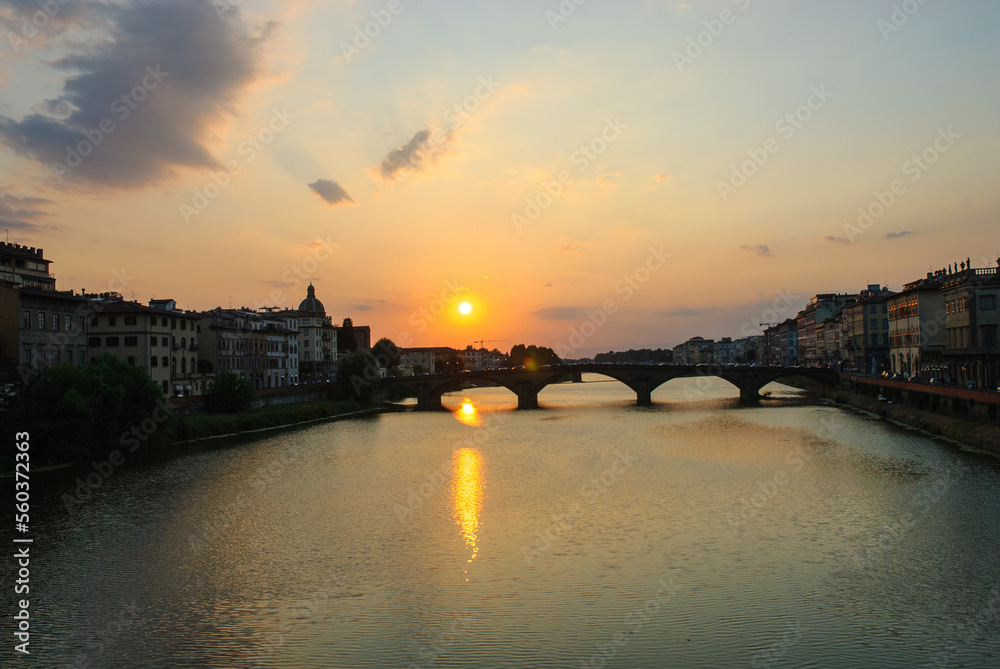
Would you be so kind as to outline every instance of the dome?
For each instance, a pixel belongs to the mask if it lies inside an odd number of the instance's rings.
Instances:
[[[325,316],[325,308],[321,301],[315,297],[315,290],[312,284],[310,283],[307,290],[307,297],[300,304],[298,308],[299,312],[308,312],[323,316]]]

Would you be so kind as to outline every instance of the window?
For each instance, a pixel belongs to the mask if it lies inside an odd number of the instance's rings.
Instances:
[[[164,336],[165,337],[161,337],[161,346],[166,347],[168,346],[168,338]]]
[[[66,314],[64,318],[64,328],[67,332],[71,330],[71,315],[67,314]]]
[[[29,348],[24,348],[23,351],[23,363],[27,365],[32,365],[32,350]]]
[[[85,351],[81,350],[79,351],[78,352],[78,364],[82,366],[83,365],[85,365],[86,361],[86,355]]]
[[[38,328],[43,331],[46,327],[46,318],[44,312],[39,312],[38,317]]]
[[[176,358],[172,358],[171,363],[171,373],[175,375],[176,375],[177,371],[177,362]]]
[[[88,346],[95,348],[100,347],[101,343],[100,337],[90,337],[88,340]]]
[[[870,319],[870,328],[873,329],[877,329],[878,327],[878,319]]]
[[[154,336],[150,338],[150,346],[152,347],[156,347],[158,343],[158,338]]]
[[[51,352],[51,362],[54,364],[58,364],[60,361],[60,353],[58,349],[53,349]]]
[[[181,342],[181,347],[182,349],[186,349],[187,346],[186,337],[182,337]]]
[[[155,355],[150,358],[150,366],[153,367],[157,367],[158,365],[158,359]]]
[[[126,326],[131,325],[136,325],[136,317],[134,316],[125,316],[124,319],[124,323]]]
[[[984,311],[996,309],[996,297],[993,295],[985,295],[979,297],[979,309]]]
[[[106,337],[105,346],[110,347],[115,347],[119,346],[119,337]]]
[[[187,322],[183,320],[181,320],[180,325],[181,326],[180,329],[182,330],[186,330],[187,328]]]
[[[53,314],[52,323],[53,327],[53,331],[58,331],[59,329],[60,319],[58,314]]]
[[[93,326],[98,326],[99,324],[98,316],[94,315],[91,319],[90,325]]]
[[[80,315],[79,328],[81,332],[85,331],[86,327],[86,318],[85,316],[81,316]]]
[[[888,329],[888,319],[883,319],[882,321],[882,325],[883,329]]]
[[[171,329],[173,329],[177,327],[176,320],[175,318],[172,318],[170,324]]]
[[[108,318],[108,325],[111,326],[116,326],[116,318],[115,316],[111,316],[109,317]]]
[[[870,336],[871,342],[871,346],[876,347],[874,346],[878,346],[878,334],[873,332]]]
[[[27,310],[23,310],[23,325],[24,329],[30,329],[31,325],[31,312]]]
[[[985,326],[981,326],[981,342],[983,346],[989,349],[995,349],[997,346],[997,333],[998,325],[987,325]]]
[[[124,345],[127,347],[133,347],[137,346],[137,336],[126,336],[124,339]]]
[[[187,360],[183,358],[181,360],[181,370],[182,374],[186,374],[187,370]]]
[[[166,327],[168,325],[166,317],[162,317],[161,320],[161,325],[162,327]],[[155,323],[155,316],[154,318],[154,325]]]
[[[161,363],[162,367],[167,368],[168,366],[168,357],[164,355],[161,359]]]

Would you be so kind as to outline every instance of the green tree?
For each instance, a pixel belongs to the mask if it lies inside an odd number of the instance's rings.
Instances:
[[[30,431],[32,442],[43,445],[37,454],[33,451],[32,460],[40,465],[102,457],[119,441],[128,430],[150,419],[158,408],[163,411],[164,399],[160,389],[143,370],[105,353],[87,366],[62,364],[38,370],[17,386],[8,386],[6,414],[19,431]]]
[[[517,366],[522,365],[527,369],[534,370],[539,368],[544,365],[560,364],[561,360],[551,348],[532,345],[526,346],[522,344],[513,346],[508,356],[508,364],[511,366]]]
[[[227,370],[220,373],[211,381],[206,392],[205,407],[209,413],[239,413],[249,409],[253,400],[253,388],[249,381],[235,373]]]
[[[379,365],[388,370],[398,367],[401,360],[402,351],[391,339],[383,337],[376,342],[372,349],[372,353]]]
[[[340,356],[338,362],[338,384],[343,398],[347,397],[366,404],[374,401],[381,386],[380,379],[379,367],[375,357],[370,351],[362,350]]]

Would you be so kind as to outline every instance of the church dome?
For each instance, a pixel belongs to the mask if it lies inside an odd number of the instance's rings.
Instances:
[[[315,297],[315,290],[312,284],[310,283],[307,290],[307,296],[300,304],[298,308],[299,312],[306,312],[313,313],[318,315],[325,316],[325,308],[321,301]]]

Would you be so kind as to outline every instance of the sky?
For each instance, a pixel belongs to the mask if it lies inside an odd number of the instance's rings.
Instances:
[[[539,344],[573,358],[607,350],[670,345],[694,337],[741,337],[796,314],[817,292],[856,292],[875,282],[893,288],[968,257],[977,268],[995,264],[1000,253],[1000,133],[996,128],[1000,102],[1000,4],[992,0],[848,0],[526,1],[494,2],[261,0],[0,0],[0,228],[8,241],[44,248],[61,289],[116,290],[129,299],[174,298],[182,308],[297,306],[310,280],[335,323],[347,317],[404,346]]]

